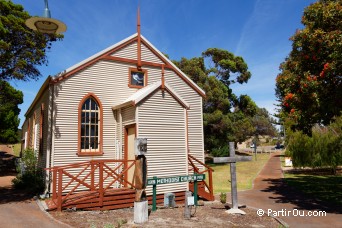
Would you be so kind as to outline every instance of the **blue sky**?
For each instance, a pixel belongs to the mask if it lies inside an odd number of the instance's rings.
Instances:
[[[174,60],[178,60],[182,57],[190,58],[200,56],[202,52],[211,47],[221,48],[243,57],[253,75],[248,83],[243,85],[237,84],[232,86],[233,90],[237,95],[244,94],[251,96],[258,106],[266,108],[270,113],[275,113],[275,79],[279,71],[279,67],[291,50],[291,43],[289,39],[298,28],[302,28],[300,21],[305,7],[309,6],[315,0],[113,0],[109,1],[99,0],[95,1],[87,0],[49,0],[49,6],[52,17],[64,22],[68,28],[63,41],[54,43],[48,54],[49,65],[38,67],[43,75],[39,81],[20,82],[12,80],[11,85],[24,92],[24,103],[20,106],[21,110],[20,117],[21,121],[20,128],[25,118],[24,115],[42,84],[48,75],[55,75],[60,72],[102,50],[122,40],[136,32],[136,17],[137,7],[140,1],[141,23],[141,32],[154,46]],[[42,16],[45,1],[11,0],[15,3],[20,4],[33,16]]]

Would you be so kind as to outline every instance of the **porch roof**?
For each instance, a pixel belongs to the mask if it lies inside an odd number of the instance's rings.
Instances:
[[[162,85],[162,81],[158,81],[156,82],[151,84],[139,90],[130,96],[125,100],[124,101],[113,106],[112,109],[115,110],[131,105],[134,106],[141,102],[143,100],[149,95],[158,89],[161,89]],[[179,95],[172,89],[172,87],[165,82],[164,85],[165,90],[169,92],[171,96],[181,104],[184,108],[189,109],[190,109],[190,105]]]

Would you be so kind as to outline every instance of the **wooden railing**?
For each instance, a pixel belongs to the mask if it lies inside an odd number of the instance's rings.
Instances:
[[[128,170],[134,171],[135,160],[109,160],[95,160],[62,166],[57,166],[46,169],[52,173],[52,200],[56,205],[58,211],[62,211],[62,205],[75,194],[81,192],[90,192],[98,194],[100,207],[103,203],[104,192],[109,189],[122,187],[135,188],[133,181],[128,180]]]
[[[194,173],[201,174],[207,174],[205,175],[209,178],[207,179],[208,181],[210,183],[207,183],[207,181],[204,181],[205,188],[207,189],[208,193],[210,196],[208,200],[214,200],[213,183],[212,173],[214,170],[204,163],[193,156],[189,154],[188,153],[188,157],[189,171]],[[198,167],[199,165],[203,166],[203,170],[200,170]]]

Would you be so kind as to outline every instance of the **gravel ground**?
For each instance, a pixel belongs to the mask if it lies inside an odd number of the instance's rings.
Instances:
[[[189,220],[184,219],[184,207],[180,206],[175,208],[160,208],[155,212],[150,213],[148,222],[147,222],[142,225],[134,224],[134,215],[133,208],[107,211],[75,211],[49,212],[56,219],[74,227],[139,227],[280,227],[280,224],[273,218],[266,216],[261,217],[257,215],[255,210],[248,208],[241,209],[246,212],[246,215],[233,215],[225,212],[228,208],[219,202],[215,201],[216,202],[205,203],[205,205],[192,209],[193,217]]]

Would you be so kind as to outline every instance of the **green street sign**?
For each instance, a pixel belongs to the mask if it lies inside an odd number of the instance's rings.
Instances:
[[[205,174],[192,174],[194,175],[176,176],[170,177],[156,178],[152,178],[147,180],[147,185],[154,185],[165,184],[176,183],[194,181],[203,181],[205,178]]]

